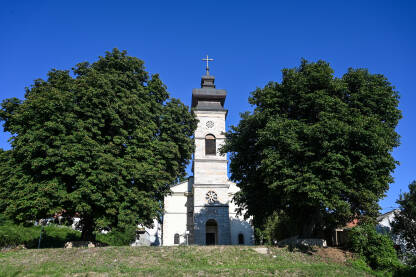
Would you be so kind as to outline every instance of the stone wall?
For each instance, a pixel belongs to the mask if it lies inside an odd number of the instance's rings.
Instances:
[[[215,220],[217,224],[218,228],[217,234],[218,236],[217,243],[220,245],[230,245],[231,243],[230,225],[229,212],[228,206],[221,205],[223,206],[213,206],[199,207],[195,207],[195,212],[194,219],[195,223],[194,232],[194,243],[200,245],[206,245],[206,234],[205,230],[206,226],[206,222],[211,219]]]

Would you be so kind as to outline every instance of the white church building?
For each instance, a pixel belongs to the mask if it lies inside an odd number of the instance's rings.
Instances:
[[[207,74],[201,78],[201,88],[193,89],[192,94],[192,108],[199,122],[194,137],[196,146],[192,166],[193,175],[187,181],[171,187],[172,193],[164,198],[164,212],[162,232],[162,246],[187,244],[206,245],[235,245],[239,244],[252,245],[254,240],[253,229],[249,221],[245,220],[242,215],[238,216],[236,212],[236,206],[232,199],[234,195],[239,189],[236,185],[227,178],[227,156],[219,154],[219,149],[225,140],[225,125],[227,110],[223,108],[227,91],[215,88],[215,77],[209,75],[209,69],[207,64]]]

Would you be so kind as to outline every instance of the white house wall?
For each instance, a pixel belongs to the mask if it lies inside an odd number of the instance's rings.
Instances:
[[[176,233],[180,235],[180,244],[184,244],[185,242],[185,235],[187,222],[187,218],[186,214],[165,214],[164,219],[163,226],[163,245],[169,246],[174,245],[174,237]]]
[[[174,238],[175,234],[180,234],[180,244],[184,244],[187,225],[187,211],[188,189],[188,181],[185,182],[171,188],[172,194],[165,197],[164,200],[164,207],[165,211],[163,221],[163,245],[174,245]]]
[[[251,225],[248,220],[247,222],[242,216],[238,216],[235,214],[230,214],[231,239],[231,244],[235,245],[239,244],[238,238],[241,233],[244,237],[244,245],[253,245],[253,230]]]
[[[244,219],[244,215],[245,211],[243,210],[241,215],[237,215],[237,211],[238,207],[232,199],[236,193],[240,190],[235,183],[229,182],[230,186],[229,187],[229,196],[230,200],[229,205],[230,214],[231,236],[232,244],[238,244],[238,237],[240,233],[244,235],[244,245],[254,245],[254,235],[253,228],[250,221],[252,219]]]

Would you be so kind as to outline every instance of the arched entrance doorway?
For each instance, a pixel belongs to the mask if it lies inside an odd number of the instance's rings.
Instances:
[[[216,221],[212,219],[211,219],[206,222],[206,245],[216,245],[218,242],[218,226]]]

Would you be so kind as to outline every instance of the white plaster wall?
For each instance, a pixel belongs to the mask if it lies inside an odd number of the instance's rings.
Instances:
[[[378,225],[380,225],[384,227],[386,227],[390,229],[391,229],[391,222],[393,222],[395,218],[395,214],[393,213],[390,214],[382,219],[382,220],[378,222]]]
[[[164,208],[165,212],[163,220],[163,245],[174,245],[174,236],[177,232],[180,236],[180,244],[185,244],[185,234],[187,226],[187,202],[188,194],[192,186],[192,178],[190,180],[177,185],[172,187],[171,190],[172,194],[165,197],[164,200]]]
[[[151,243],[155,243],[158,239],[160,245],[161,241],[161,225],[158,220],[154,219],[153,226],[153,228],[146,228],[146,232],[149,234]]]
[[[231,239],[231,244],[236,245],[238,244],[238,237],[240,233],[244,235],[244,245],[253,245],[254,234],[253,229],[249,221],[250,220],[244,220],[243,216],[238,216],[235,214],[230,213],[230,217]]]
[[[168,246],[175,245],[174,242],[174,236],[177,232],[180,236],[180,244],[186,244],[185,237],[187,222],[187,215],[186,213],[180,214],[166,214],[166,212],[164,216],[163,229],[163,244],[164,246]]]
[[[391,227],[391,225],[390,218],[387,217],[383,219],[383,220],[378,223],[380,225],[384,227],[392,228]]]
[[[137,227],[139,228],[143,228],[144,227],[146,232],[148,235],[149,242],[151,245],[158,246],[161,244],[161,238],[162,240],[161,233],[161,225],[157,219],[154,219],[153,222],[153,227],[149,228],[139,224]],[[140,239],[136,238],[135,242],[132,243],[131,246],[140,246]]]
[[[188,192],[192,191],[192,186],[193,178],[191,177],[190,176],[189,180],[174,186],[170,188],[171,192]]]
[[[229,206],[230,215],[231,235],[231,240],[232,244],[238,244],[238,236],[241,232],[244,236],[244,241],[245,245],[254,245],[254,231],[252,226],[250,223],[250,219],[245,220],[243,214],[246,212],[242,211],[243,215],[237,216],[237,210],[238,206],[236,204],[232,199],[235,193],[240,190],[235,183],[229,182],[230,186],[229,187],[229,193],[228,193],[230,201]]]
[[[236,185],[235,183],[229,181],[229,187],[228,196],[230,201],[229,205],[229,209],[230,213],[235,214],[237,212],[237,208],[238,208],[234,201],[232,201],[234,194],[240,190]]]
[[[186,214],[187,213],[187,209],[186,205],[187,197],[186,197],[184,192],[179,192],[181,193],[174,193],[170,196],[165,197],[164,204],[164,208],[166,213],[182,213]]]

